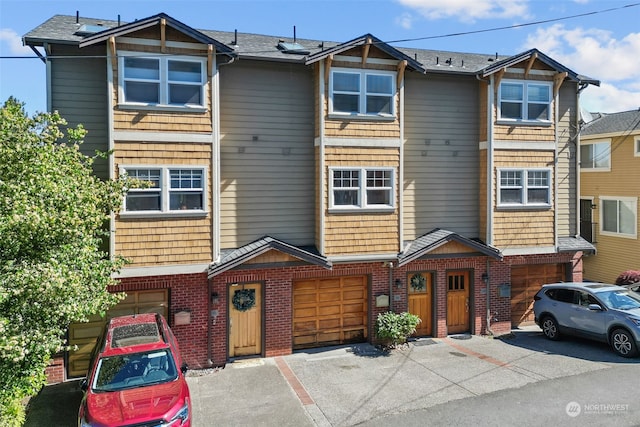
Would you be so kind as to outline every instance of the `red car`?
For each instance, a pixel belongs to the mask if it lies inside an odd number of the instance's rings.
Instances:
[[[80,406],[78,422],[79,427],[151,426],[156,427],[186,427],[191,425],[191,407],[189,390],[184,375],[188,367],[182,361],[176,339],[163,316],[153,313],[118,317],[111,319],[107,324],[92,354],[87,377],[81,385],[85,393]]]

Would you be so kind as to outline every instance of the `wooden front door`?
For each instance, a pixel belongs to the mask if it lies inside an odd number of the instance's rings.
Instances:
[[[261,284],[255,283],[232,286],[229,289],[229,357],[245,356],[252,355],[259,355],[262,351],[262,307]]]
[[[447,330],[449,334],[465,332],[469,331],[469,303],[469,290],[470,286],[469,279],[469,271],[459,271],[457,272],[447,272]]]
[[[432,282],[430,273],[418,273],[409,274],[407,278],[408,290],[409,313],[416,315],[422,320],[416,329],[415,336],[425,336],[432,335],[432,313],[431,309],[432,305]]]

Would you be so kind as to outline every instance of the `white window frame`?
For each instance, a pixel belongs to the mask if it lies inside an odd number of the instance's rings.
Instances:
[[[638,214],[637,207],[637,197],[627,197],[605,196],[600,195],[599,198],[599,229],[601,235],[636,239],[637,237]],[[617,202],[616,213],[617,211],[616,225],[617,231],[605,230],[605,223],[604,219],[605,211],[605,201],[611,202],[612,201]],[[633,227],[633,231],[629,233],[620,232],[620,204],[622,203],[627,204],[630,210],[633,214],[633,218],[632,223]]]
[[[333,211],[357,210],[380,211],[387,211],[395,209],[396,200],[395,202],[396,186],[395,179],[396,169],[391,167],[330,167],[328,176],[329,178],[329,209]],[[359,171],[357,187],[334,187],[334,171]],[[375,171],[389,172],[390,186],[378,187],[367,187],[367,172],[377,172]],[[356,204],[346,205],[338,205],[335,203],[334,190],[357,190],[357,200]],[[390,204],[372,204],[367,201],[367,190],[380,190],[387,191],[390,202]]]
[[[207,214],[207,195],[208,167],[199,165],[124,165],[119,168],[121,177],[127,175],[128,171],[139,170],[160,170],[159,188],[139,188],[129,190],[138,193],[155,192],[159,193],[160,201],[160,210],[127,210],[127,194],[124,198],[120,214],[123,216],[156,216],[160,215],[183,216],[201,216]],[[201,188],[171,188],[171,171],[201,171]],[[192,209],[184,208],[172,209],[170,205],[171,199],[171,194],[176,192],[201,194],[202,200],[202,207]]]
[[[545,208],[551,208],[553,183],[552,182],[553,177],[550,168],[497,168],[497,205],[501,208]],[[528,190],[534,189],[547,189],[547,201],[544,203],[528,201]],[[520,203],[502,201],[502,189],[515,189],[520,190]],[[529,183],[529,172],[544,172],[547,176],[547,186],[541,186]],[[502,185],[502,172],[514,172],[520,175],[520,185]]]
[[[118,106],[126,108],[137,108],[144,107],[152,109],[197,110],[206,110],[206,92],[205,90],[207,81],[206,64],[207,59],[202,57],[166,55],[124,51],[119,52],[118,73]],[[134,77],[125,78],[125,59],[135,57],[142,59],[146,59],[157,60],[159,64],[159,79],[132,78]],[[155,103],[139,102],[126,100],[125,83],[129,81],[131,82],[152,83],[159,85],[159,101]],[[190,63],[197,63],[200,67],[200,82],[192,82],[180,80],[169,81],[169,62],[172,61]],[[200,104],[190,103],[170,103],[170,84],[177,84],[187,86],[199,86],[200,95]]]
[[[608,140],[586,141],[581,142],[580,147],[581,151],[583,147],[590,146],[590,156],[592,159],[590,165],[581,153],[580,164],[581,171],[590,172],[605,172],[611,170],[611,141],[609,138]],[[596,166],[596,161],[594,153],[595,146],[606,146],[605,150],[607,165],[605,166]]]
[[[640,136],[635,136],[634,139],[634,156],[636,157],[640,157]]]
[[[362,70],[351,68],[332,68],[330,73],[329,92],[329,115],[336,117],[354,117],[388,119],[394,119],[396,116],[396,72],[381,70]],[[337,73],[359,75],[359,91],[334,91],[334,75]],[[354,112],[336,111],[334,108],[334,94],[342,94],[355,95],[359,96],[358,111]],[[389,78],[391,83],[391,89],[389,94],[371,92],[367,92],[367,76],[384,76]],[[367,96],[388,96],[390,104],[390,113],[367,113]]]
[[[551,82],[541,81],[528,81],[504,79],[500,82],[498,93],[498,121],[505,122],[509,122],[537,124],[551,124],[552,105],[554,101]],[[543,86],[547,88],[549,101],[547,104],[547,117],[543,119],[533,118],[528,118],[528,104],[546,104],[533,100],[529,101],[529,88],[533,86]],[[522,87],[523,96],[522,100],[502,100],[503,84],[518,85]],[[503,117],[502,112],[502,102],[520,103],[520,118]]]

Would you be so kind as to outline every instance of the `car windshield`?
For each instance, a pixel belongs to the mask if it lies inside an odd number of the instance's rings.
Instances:
[[[92,386],[93,391],[99,392],[104,391],[118,391],[130,388],[147,386],[171,381],[177,379],[177,370],[173,359],[167,350],[157,350],[153,351],[105,357],[99,359],[96,369]]]
[[[632,292],[625,290],[617,290],[611,291],[602,292],[597,294],[607,308],[622,310],[627,310],[640,308],[640,296],[638,296]]]

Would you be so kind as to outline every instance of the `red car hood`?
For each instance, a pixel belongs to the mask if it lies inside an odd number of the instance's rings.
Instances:
[[[184,405],[184,398],[188,396],[188,390],[180,390],[187,387],[184,381],[177,380],[167,383],[143,387],[139,387],[121,391],[96,393],[88,392],[86,398],[86,412],[87,420],[100,424],[118,426],[124,423],[134,423],[162,419],[169,411],[172,415]],[[170,410],[175,407],[174,411]]]

